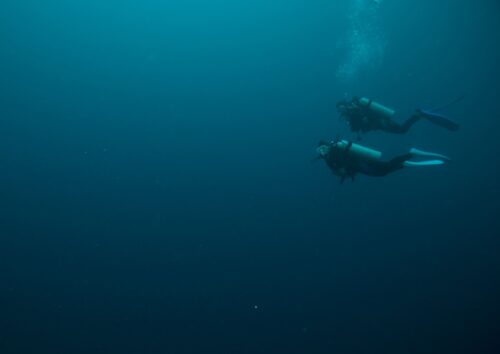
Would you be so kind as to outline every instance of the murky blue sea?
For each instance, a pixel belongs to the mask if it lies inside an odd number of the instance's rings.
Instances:
[[[2,0],[0,10],[0,354],[358,354],[500,353],[500,3],[496,0],[238,0]],[[402,121],[416,109],[442,106],[463,95],[463,99],[442,112],[462,126],[454,133],[421,121],[404,136],[376,132],[365,135],[360,143],[383,152],[386,159],[414,148],[447,154],[453,161],[443,166],[407,168],[382,178],[360,176],[341,184],[322,161],[314,161],[319,139],[357,138],[337,113],[337,101],[363,95],[396,110],[395,120]]]

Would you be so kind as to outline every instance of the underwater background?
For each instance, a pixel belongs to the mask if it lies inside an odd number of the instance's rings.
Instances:
[[[496,0],[381,1],[361,0],[211,0],[73,0],[3,0],[0,4],[0,353],[274,353],[498,353],[500,349],[500,236],[499,203],[500,3]],[[372,133],[363,137],[364,144],[382,151],[387,158],[414,147],[447,154],[454,162],[443,167],[404,170],[383,178],[358,177],[341,185],[322,162],[313,162],[317,141],[336,137],[355,138],[335,110],[336,101],[353,95],[367,96],[397,110],[397,119],[402,121],[418,107],[436,107],[464,94],[466,98],[443,112],[462,125],[454,134],[420,121],[406,136]]]

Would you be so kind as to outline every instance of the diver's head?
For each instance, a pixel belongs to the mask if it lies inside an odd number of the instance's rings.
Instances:
[[[323,140],[319,142],[316,151],[318,154],[320,158],[325,158],[329,153],[331,148],[331,144]]]

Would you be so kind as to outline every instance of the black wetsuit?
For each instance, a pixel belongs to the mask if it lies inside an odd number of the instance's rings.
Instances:
[[[418,113],[414,114],[403,123],[401,124],[387,117],[381,117],[373,113],[367,108],[362,106],[355,100],[350,102],[342,101],[338,105],[341,115],[345,117],[350,127],[351,131],[358,133],[365,133],[371,131],[380,130],[391,133],[398,134],[405,134],[421,117]]]
[[[414,114],[404,122],[401,124],[389,118],[378,119],[378,123],[376,128],[371,130],[380,130],[391,133],[398,134],[403,134],[407,132],[420,118],[419,114]]]
[[[352,142],[344,148],[339,148],[332,144],[330,150],[324,159],[328,166],[333,172],[341,177],[341,182],[348,177],[354,180],[354,176],[358,173],[370,176],[382,177],[401,169],[404,167],[404,162],[412,158],[412,154],[406,154],[394,157],[392,160],[386,161],[363,159],[349,153],[349,149],[352,143]]]
[[[397,156],[392,159],[388,161],[359,161],[357,166],[358,168],[357,172],[367,175],[381,177],[401,169],[404,167],[404,162],[410,159],[413,156],[410,154],[404,154],[406,155]]]

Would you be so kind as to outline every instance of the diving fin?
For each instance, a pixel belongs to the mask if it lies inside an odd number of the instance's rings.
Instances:
[[[404,166],[411,167],[433,166],[445,164],[444,163],[444,161],[440,160],[428,160],[426,161],[421,161],[417,162],[411,161],[405,161],[403,164]]]
[[[450,161],[451,159],[444,155],[435,153],[422,151],[415,148],[411,148],[409,153],[415,156],[424,157],[429,157],[438,159],[442,161]]]
[[[422,151],[415,148],[411,148],[409,153],[416,157],[424,157],[433,158],[432,160],[416,161],[406,161],[402,164],[405,166],[412,167],[431,166],[442,165],[446,162],[451,160],[447,156],[435,153]]]
[[[422,118],[426,119],[432,123],[451,131],[456,131],[460,128],[459,124],[451,120],[445,116],[437,113],[433,111],[423,110],[418,110],[418,112]]]

